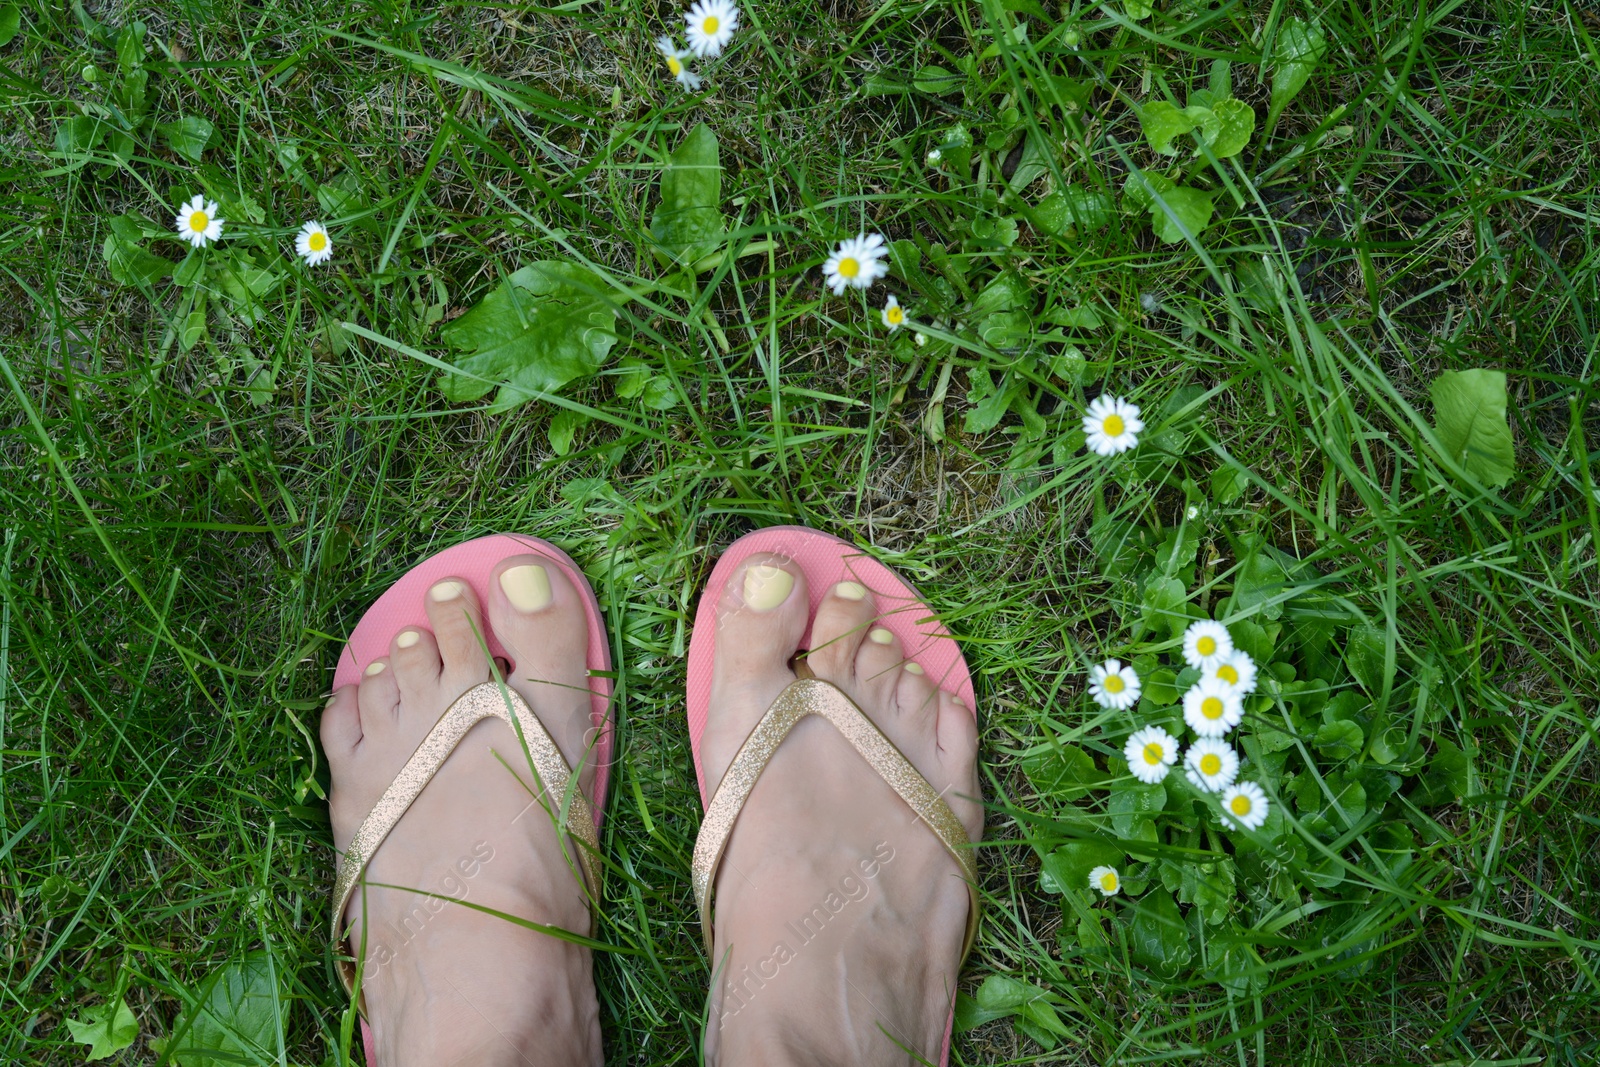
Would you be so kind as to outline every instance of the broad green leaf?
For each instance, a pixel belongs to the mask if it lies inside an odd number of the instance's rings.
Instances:
[[[1042,198],[1033,210],[1033,220],[1042,230],[1059,235],[1075,229],[1079,232],[1098,229],[1109,223],[1114,215],[1114,205],[1110,194],[1095,191],[1076,185],[1069,185]]]
[[[189,313],[185,318],[179,333],[179,344],[183,351],[190,351],[205,338],[207,331],[207,314],[204,308],[197,308]]]
[[[694,128],[671,155],[662,175],[660,203],[652,217],[651,232],[657,244],[679,263],[690,263],[712,252],[724,237],[724,222],[721,209],[722,170],[717,138],[709,126],[703,123]]]
[[[460,370],[477,377],[446,373],[437,380],[441,390],[450,401],[478,400],[497,385],[501,388],[489,410],[504,412],[542,394],[556,391],[569,382],[593,375],[604,363],[614,345],[617,310],[602,279],[584,267],[569,262],[545,260],[522,267],[465,314],[444,327],[441,334],[446,344],[463,355],[455,363]]]
[[[143,63],[145,51],[143,42],[146,34],[146,25],[142,22],[136,21],[121,27],[116,38],[116,48],[119,71],[126,74],[139,68]]]
[[[1210,487],[1213,500],[1220,506],[1227,506],[1236,501],[1243,493],[1248,484],[1245,474],[1234,467],[1226,466],[1215,469],[1210,476]]]
[[[112,279],[120,285],[137,287],[149,285],[172,272],[175,263],[165,258],[155,255],[141,247],[114,234],[106,237],[103,246],[103,253]]]
[[[1165,101],[1158,100],[1146,104],[1140,114],[1141,129],[1155,152],[1168,155],[1178,155],[1178,148],[1173,142],[1177,138],[1200,125],[1203,108],[1180,109]]]
[[[1188,931],[1174,899],[1167,891],[1155,890],[1147,893],[1135,902],[1129,930],[1134,959],[1144,966],[1161,974],[1172,975],[1190,961],[1192,952]]]
[[[1146,583],[1141,606],[1141,620],[1152,630],[1165,630],[1175,636],[1187,627],[1189,619],[1186,610],[1187,592],[1183,583],[1175,578],[1151,577]]]
[[[1213,209],[1212,194],[1188,187],[1176,187],[1162,195],[1168,210],[1164,210],[1160,204],[1152,202],[1150,210],[1156,235],[1165,243],[1174,244],[1185,240],[1184,229],[1197,238],[1210,221]]]
[[[64,1020],[74,1042],[91,1046],[83,1056],[88,1062],[104,1059],[132,1045],[139,1033],[138,1021],[123,1000],[119,999],[112,1003],[105,1003],[85,1009],[79,1018]]]
[[[1080,748],[1070,745],[1041,745],[1024,754],[1022,764],[1024,772],[1037,791],[1065,802],[1085,795],[1090,789],[1103,783],[1105,776],[1096,766],[1091,756]]]
[[[1165,788],[1160,784],[1146,784],[1135,781],[1119,781],[1111,787],[1108,805],[1113,831],[1120,840],[1153,842],[1155,838],[1153,816],[1165,807],[1167,796]]]
[[[1209,127],[1203,131],[1214,155],[1221,159],[1230,157],[1237,154],[1247,147],[1255,129],[1255,113],[1249,105],[1235,98],[1226,98],[1216,102],[1210,109],[1215,119],[1216,133],[1212,132]]]
[[[980,320],[996,313],[1032,307],[1032,296],[1025,281],[1013,271],[1003,271],[992,279],[977,296],[972,303],[967,316],[970,320]]]
[[[1129,18],[1136,21],[1141,21],[1150,17],[1153,12],[1153,5],[1145,0],[1124,0],[1124,10]]]
[[[94,117],[80,115],[63,121],[57,126],[55,136],[55,147],[57,152],[66,155],[70,155],[89,152],[99,144],[107,131],[107,124]]]
[[[1294,17],[1285,21],[1277,32],[1273,46],[1273,71],[1267,128],[1273,127],[1289,102],[1302,90],[1327,50],[1328,44],[1325,34],[1319,24]]]
[[[174,1024],[173,1036],[168,1042],[168,1052],[179,1067],[232,1067],[275,1064],[278,1038],[289,1003],[281,986],[282,972],[275,973],[265,952],[256,952],[209,975],[201,984],[195,1006],[185,1008]]]
[[[174,122],[161,124],[157,129],[170,148],[179,156],[193,163],[199,162],[214,133],[213,124],[207,119],[197,116],[186,116]]]
[[[961,90],[966,76],[937,65],[927,65],[918,70],[913,79],[913,86],[917,91],[936,95],[947,95]]]
[[[1446,372],[1434,381],[1430,390],[1435,409],[1435,429],[1444,452],[1485,485],[1497,488],[1509,481],[1514,472],[1514,451],[1506,414],[1505,374],[1498,371],[1474,369],[1460,372]]]
[[[268,313],[265,298],[281,284],[284,276],[254,266],[245,258],[214,261],[209,277],[227,299],[231,310],[247,326],[253,325]]]
[[[0,7],[0,47],[6,45],[20,32],[21,18],[19,8],[14,4],[7,4]]]
[[[1350,758],[1360,753],[1364,745],[1364,733],[1357,723],[1345,719],[1323,724],[1318,730],[1314,742],[1319,753],[1331,760],[1342,760]]]
[[[1087,375],[1087,361],[1081,349],[1076,344],[1068,344],[1059,350],[1049,353],[1044,360],[1052,375],[1075,385],[1082,385]]]
[[[1055,142],[1041,129],[1029,131],[1025,137],[1022,154],[1008,184],[1009,192],[1019,194],[1048,171],[1050,156]]]
[[[966,397],[970,406],[965,415],[964,426],[968,433],[984,433],[998,425],[1010,407],[1012,396],[1011,380],[1003,375],[1000,385],[996,387],[987,369],[976,367],[969,372],[971,387]]]
[[[577,430],[589,420],[587,415],[568,409],[561,409],[552,417],[547,434],[552,450],[559,456],[565,456],[570,453]]]
[[[1289,575],[1270,547],[1262,545],[1251,550],[1241,562],[1234,580],[1234,588],[1229,611],[1235,614],[1256,606],[1262,606],[1258,616],[1271,620],[1281,618],[1283,611],[1283,601],[1279,599],[1291,584]]]
[[[1345,649],[1345,661],[1354,677],[1371,697],[1377,697],[1383,690],[1388,680],[1386,673],[1386,636],[1384,631],[1373,626],[1362,625],[1349,628]]]
[[[1259,992],[1266,987],[1269,975],[1265,968],[1254,955],[1247,944],[1233,941],[1221,942],[1214,939],[1207,944],[1207,959],[1204,971],[1206,976],[1217,982],[1233,997],[1242,997]]]
[[[1470,784],[1470,762],[1466,753],[1456,744],[1444,737],[1439,737],[1434,740],[1435,752],[1420,780],[1416,796],[1421,804],[1432,806],[1448,804],[1466,794]]]
[[[1152,192],[1164,197],[1176,187],[1176,183],[1158,172],[1150,171],[1130,172],[1124,186],[1124,196],[1128,210],[1146,211],[1151,209],[1154,203]]]
[[[1177,891],[1179,901],[1198,907],[1207,925],[1215,925],[1226,919],[1236,899],[1235,866],[1231,860],[1225,858],[1217,860],[1184,862],[1178,865],[1180,869]]]
[[[1089,873],[1097,866],[1120,866],[1125,858],[1125,851],[1120,845],[1096,838],[1087,838],[1068,842],[1052,851],[1041,863],[1041,886],[1046,892],[1057,893],[1089,889]]]

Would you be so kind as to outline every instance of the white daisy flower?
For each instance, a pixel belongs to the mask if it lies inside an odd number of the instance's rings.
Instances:
[[[218,216],[218,207],[215,201],[206,201],[203,195],[197,194],[193,199],[181,208],[175,218],[176,229],[180,236],[197,248],[204,248],[209,243],[217,241],[222,235],[224,220]]]
[[[1224,793],[1222,799],[1222,812],[1228,820],[1246,829],[1256,829],[1263,825],[1269,812],[1269,801],[1261,787],[1253,781],[1243,781],[1229,787]]]
[[[720,54],[737,28],[740,15],[739,8],[729,0],[699,0],[684,17],[686,23],[688,43],[694,54],[701,57]]]
[[[1220,737],[1239,724],[1243,716],[1242,697],[1225,683],[1214,679],[1202,679],[1184,695],[1184,718],[1188,726],[1200,737]]]
[[[1192,744],[1184,755],[1185,775],[1196,788],[1209,792],[1219,792],[1229,787],[1237,776],[1240,760],[1232,747],[1219,740],[1204,738]]]
[[[327,261],[333,255],[333,243],[325,227],[319,221],[306,221],[296,236],[296,251],[310,267]]]
[[[881,313],[883,324],[892,332],[897,330],[905,323],[905,311],[899,304],[896,295],[890,294]]]
[[[1125,667],[1119,660],[1111,659],[1091,669],[1089,693],[1100,706],[1119,710],[1131,707],[1139,700],[1142,684],[1137,674],[1130,665]]]
[[[1178,742],[1163,728],[1151,726],[1137,731],[1129,737],[1125,745],[1124,754],[1132,774],[1140,781],[1147,784],[1155,784],[1162,781],[1178,757]]]
[[[1115,868],[1101,865],[1094,868],[1089,875],[1089,884],[1091,888],[1100,892],[1103,897],[1109,897],[1117,894],[1120,890],[1120,876]]]
[[[865,288],[888,273],[888,265],[883,261],[887,253],[884,238],[878,234],[867,235],[861,232],[856,238],[843,240],[834,252],[824,263],[822,269],[827,283],[835,295],[842,295],[846,287]]]
[[[692,57],[694,53],[690,50],[678,49],[675,42],[671,37],[664,35],[657,39],[656,46],[663,57],[669,72],[677,83],[687,91],[697,91],[701,86],[701,78],[689,69],[684,61]]]
[[[1090,403],[1082,422],[1088,448],[1098,455],[1109,456],[1123,452],[1136,446],[1138,435],[1145,426],[1139,418],[1140,408],[1119,397],[1111,397],[1103,394]]]
[[[1251,657],[1242,650],[1234,649],[1229,655],[1222,657],[1204,672],[1204,677],[1215,679],[1225,684],[1242,697],[1255,691],[1256,685],[1256,667]]]
[[[925,333],[919,332],[914,333],[914,342],[919,347],[925,346],[928,339]]]
[[[1183,656],[1190,666],[1207,672],[1223,658],[1231,655],[1234,650],[1230,635],[1225,626],[1212,620],[1202,620],[1192,623],[1186,630],[1183,641]]]

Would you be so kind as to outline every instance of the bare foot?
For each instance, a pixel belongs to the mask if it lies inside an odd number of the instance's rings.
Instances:
[[[368,884],[348,905],[352,952],[365,951],[363,991],[382,1066],[469,1064],[599,1064],[602,1054],[589,950],[440,899]],[[492,718],[473,727],[378,849],[367,870],[366,882],[417,888],[587,935],[591,923],[584,888],[570,861],[577,855],[542,806],[521,745],[507,724]],[[432,630],[409,628],[393,636],[389,656],[370,665],[361,683],[338,689],[323,715],[321,733],[332,771],[331,815],[336,847],[341,850],[439,717],[465,691],[491,677],[479,640],[484,610],[468,583],[447,579],[431,588],[426,606]],[[592,796],[593,758],[583,759],[592,730],[587,677],[587,628],[582,597],[553,562],[530,553],[504,560],[491,574],[488,623],[512,660],[507,682],[527,701],[573,768],[583,761],[579,787]]]
[[[961,869],[933,833],[830,724],[814,716],[802,720],[781,746],[754,788],[729,841],[716,884],[714,985],[705,1056],[707,1064],[846,1064],[937,1063],[953,997],[969,903]],[[868,590],[847,581],[829,591],[814,621],[810,669],[848,694],[945,799],[975,842],[982,833],[974,714],[906,661],[896,637],[874,623],[878,611]],[[803,573],[781,557],[760,554],[744,562],[725,588],[721,630],[702,754],[708,783],[718,783],[744,739],[794,675],[787,665],[805,628],[808,602]]]

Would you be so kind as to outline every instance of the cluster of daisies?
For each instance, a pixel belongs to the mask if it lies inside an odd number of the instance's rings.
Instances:
[[[1184,775],[1200,791],[1220,794],[1222,816],[1231,824],[1250,830],[1262,827],[1268,815],[1269,800],[1257,782],[1236,781],[1240,765],[1238,753],[1223,739],[1243,719],[1243,701],[1256,687],[1257,669],[1250,655],[1235,646],[1225,625],[1204,619],[1190,624],[1183,638],[1183,657],[1201,675],[1183,697],[1184,721],[1197,737],[1182,755]],[[1123,752],[1133,777],[1147,784],[1161,783],[1179,759],[1179,741],[1161,726],[1147,726],[1132,733]],[[1122,710],[1133,708],[1142,693],[1142,683],[1133,668],[1114,659],[1092,669],[1089,693],[1101,707]],[[1090,874],[1090,887],[1109,897],[1120,890],[1120,877],[1113,867],[1096,867]]]
[[[656,45],[672,77],[686,91],[698,91],[703,79],[688,66],[690,60],[720,55],[739,26],[740,10],[731,0],[699,0],[684,16],[688,48],[683,50],[669,34],[657,38]]]
[[[180,209],[175,218],[175,226],[180,237],[196,248],[204,248],[221,239],[225,221],[220,215],[217,202],[205,200],[204,195],[196,195]],[[313,220],[305,222],[297,233],[295,242],[296,252],[309,265],[315,266],[325,262],[333,255],[333,244],[329,233],[321,223]]]

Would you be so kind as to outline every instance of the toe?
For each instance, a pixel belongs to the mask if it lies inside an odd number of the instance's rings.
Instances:
[[[373,661],[366,667],[358,689],[357,701],[360,712],[362,733],[364,737],[381,734],[392,727],[401,695],[388,659],[382,658]]]
[[[322,714],[320,725],[320,736],[333,773],[338,776],[346,763],[353,755],[356,745],[361,741],[362,733],[357,697],[357,686],[347,684],[333,693]]]
[[[892,706],[895,702],[904,660],[904,654],[899,640],[888,628],[874,624],[869,627],[864,639],[860,643],[854,666],[856,683],[873,706]]]
[[[863,584],[847,580],[835,584],[823,598],[813,623],[811,648],[806,660],[817,676],[841,686],[848,686],[853,682],[857,655],[876,618],[874,596]]]
[[[399,632],[391,643],[390,662],[402,699],[408,703],[421,701],[425,694],[431,693],[437,686],[441,668],[438,646],[432,634],[424,629],[410,627]]]
[[[976,716],[957,696],[941,691],[938,695],[938,713],[936,725],[937,754],[951,788],[944,794],[952,809],[965,825],[972,840],[981,839],[983,824],[983,812],[976,772],[978,740]]]
[[[489,658],[485,651],[487,635],[482,622],[482,613],[475,593],[470,584],[460,578],[447,578],[433,585],[424,600],[441,661],[440,686],[457,694],[489,678]]]
[[[906,660],[902,667],[896,691],[896,700],[902,714],[918,719],[926,718],[930,731],[934,726],[939,708],[939,693],[921,665],[913,660]]]
[[[719,673],[731,680],[784,675],[786,684],[794,678],[789,668],[806,626],[809,601],[804,574],[792,561],[777,555],[758,552],[743,562],[726,583],[716,622]]]

